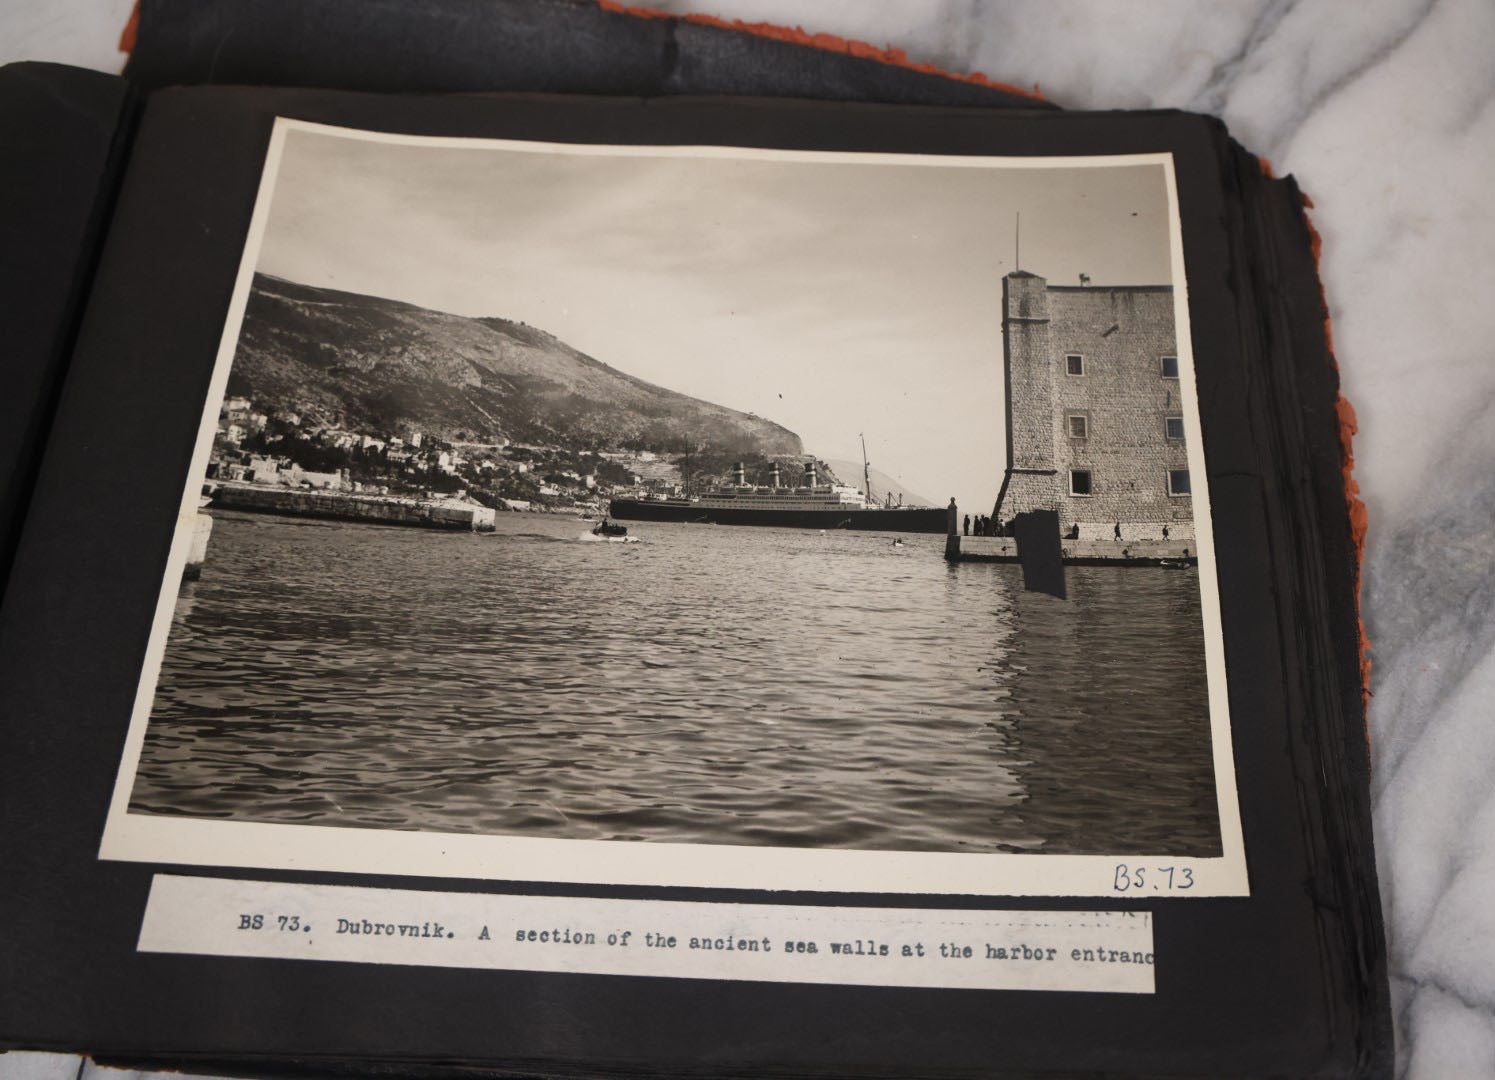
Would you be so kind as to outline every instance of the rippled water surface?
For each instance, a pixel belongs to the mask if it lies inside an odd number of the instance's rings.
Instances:
[[[1018,567],[944,564],[941,537],[834,532],[637,523],[638,543],[595,542],[575,517],[500,514],[498,534],[481,536],[218,513],[202,579],[182,587],[131,805],[140,812],[258,821],[557,837],[920,850],[1219,854],[1196,570],[1070,568],[1068,602],[1022,592]]]

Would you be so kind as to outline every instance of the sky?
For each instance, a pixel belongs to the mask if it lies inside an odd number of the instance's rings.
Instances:
[[[287,133],[256,269],[297,282],[395,299],[461,315],[504,317],[536,326],[615,368],[662,386],[773,420],[798,433],[810,454],[860,461],[863,433],[871,463],[905,486],[943,504],[952,496],[971,513],[990,513],[1000,483],[1004,458],[1000,278],[1014,268],[1015,218],[1021,213],[1021,267],[1057,283],[1166,284],[1171,282],[1165,171],[1157,164],[1027,168],[886,162],[877,156],[708,151],[666,155],[636,148],[603,154],[541,144],[392,142],[293,128]]]

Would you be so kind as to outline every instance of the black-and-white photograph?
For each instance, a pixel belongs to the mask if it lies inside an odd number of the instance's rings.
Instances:
[[[283,866],[400,872],[656,883],[1003,893],[1105,894],[1135,860],[1154,860],[1199,896],[1245,892],[1209,519],[1172,173],[1168,156],[1030,160],[677,147],[563,145],[374,134],[279,120],[202,428],[103,855]],[[457,858],[489,841],[493,860],[397,863],[381,836]]]

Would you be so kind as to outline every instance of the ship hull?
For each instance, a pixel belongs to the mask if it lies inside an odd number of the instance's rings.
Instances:
[[[737,508],[704,507],[700,505],[653,500],[614,498],[610,504],[610,516],[620,520],[659,521],[730,525],[940,534],[947,533],[947,510],[935,508],[820,510],[803,509]]]

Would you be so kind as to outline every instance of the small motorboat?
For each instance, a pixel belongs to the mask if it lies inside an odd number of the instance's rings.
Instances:
[[[593,535],[608,537],[625,537],[628,531],[626,527],[611,523],[605,519],[594,527],[591,531]]]

